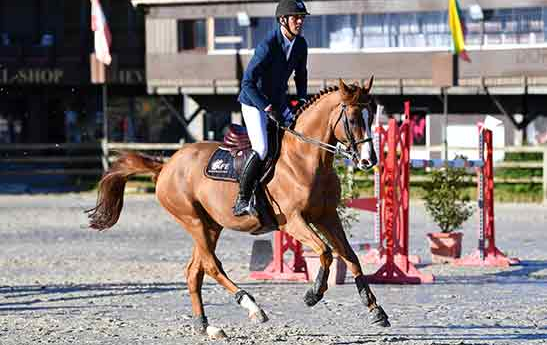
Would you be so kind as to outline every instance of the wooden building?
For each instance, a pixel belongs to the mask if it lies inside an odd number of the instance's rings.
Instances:
[[[391,113],[401,112],[403,100],[412,99],[414,107],[430,114],[443,113],[442,93],[449,94],[449,112],[455,114],[507,114],[515,126],[521,129],[536,116],[546,114],[547,72],[547,1],[535,0],[516,1],[502,0],[462,0],[468,31],[466,39],[471,63],[459,62],[458,86],[441,88],[432,74],[449,69],[449,65],[436,63],[441,55],[449,52],[451,41],[447,20],[446,1],[428,0],[308,0],[305,5],[312,14],[306,19],[304,33],[309,45],[309,92],[313,93],[341,78],[349,80],[363,80],[374,74],[376,78],[374,92]],[[146,75],[148,92],[152,94],[185,94],[198,103],[198,108],[213,113],[235,113],[240,108],[236,100],[242,71],[252,55],[253,49],[267,31],[277,26],[273,14],[277,3],[272,1],[210,0],[132,0],[133,5],[146,8]],[[469,14],[470,5],[479,5],[482,19]]]

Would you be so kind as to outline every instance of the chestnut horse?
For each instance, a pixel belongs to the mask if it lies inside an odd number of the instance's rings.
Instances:
[[[334,151],[342,152],[360,167],[367,164],[359,153],[366,148],[373,151],[370,136],[370,126],[372,122],[372,98],[370,91],[373,80],[372,76],[366,85],[347,85],[340,79],[339,85],[323,90],[299,109],[293,130],[283,136],[279,158],[272,178],[264,187],[275,214],[280,229],[310,248],[320,256],[321,267],[313,285],[304,295],[304,302],[311,307],[321,300],[328,287],[329,267],[333,260],[332,249],[342,258],[353,275],[360,299],[369,311],[369,323],[389,327],[388,316],[379,305],[364,276],[358,258],[348,242],[337,212],[340,199],[340,182],[333,167]],[[241,289],[228,277],[215,253],[218,239],[223,228],[249,233],[260,227],[259,219],[251,216],[235,217],[232,213],[232,206],[238,192],[238,184],[210,179],[203,174],[211,154],[219,147],[219,142],[200,142],[185,145],[164,164],[159,161],[137,153],[124,153],[103,177],[100,182],[96,207],[89,211],[90,227],[100,230],[111,228],[117,221],[122,210],[124,188],[129,176],[139,173],[153,173],[156,184],[156,195],[160,203],[193,238],[194,244],[191,258],[187,266],[187,282],[194,316],[193,327],[198,334],[205,334],[208,324],[204,311],[201,291],[204,273],[214,279],[232,295],[240,305],[248,310],[250,319],[256,322],[266,322],[268,318],[249,293]],[[335,150],[337,142],[344,144],[347,148]],[[371,115],[366,124],[363,115],[367,112]]]

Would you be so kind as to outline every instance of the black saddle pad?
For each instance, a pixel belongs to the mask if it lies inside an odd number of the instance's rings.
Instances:
[[[235,168],[234,159],[228,150],[218,148],[212,155],[205,170],[205,175],[210,178],[217,180],[220,180],[234,182],[238,182],[238,174]]]

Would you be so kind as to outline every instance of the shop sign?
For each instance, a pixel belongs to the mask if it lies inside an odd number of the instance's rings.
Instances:
[[[3,84],[59,84],[63,80],[64,72],[62,69],[54,68],[24,68],[16,69],[2,68],[0,71],[0,83]]]
[[[123,69],[111,73],[109,83],[118,84],[131,84],[129,85],[138,84],[145,84],[145,79],[144,70],[139,70],[135,69],[127,70]]]

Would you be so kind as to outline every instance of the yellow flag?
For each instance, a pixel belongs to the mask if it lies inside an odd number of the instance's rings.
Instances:
[[[449,0],[448,12],[448,16],[449,26],[452,36],[455,53],[459,55],[463,59],[468,62],[471,62],[465,50],[464,33],[464,28],[463,30],[461,11],[457,0]]]

